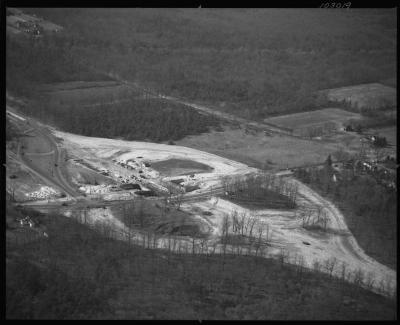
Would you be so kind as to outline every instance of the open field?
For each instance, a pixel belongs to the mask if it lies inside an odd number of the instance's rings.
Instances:
[[[370,84],[364,84],[339,88],[323,90],[322,93],[326,94],[329,100],[335,102],[344,102],[348,104],[352,107],[360,109],[365,108],[376,108],[376,109],[395,106],[396,104],[396,89],[392,87],[383,85],[378,83],[372,83]]]
[[[246,134],[242,129],[228,129],[223,132],[212,132],[195,136],[189,136],[176,142],[179,145],[191,147],[208,152],[239,161],[254,167],[263,167],[271,170],[310,164],[322,163],[329,155],[341,148],[350,153],[356,153],[359,149],[360,143],[358,134],[342,133],[330,136],[328,140],[312,140],[300,139],[284,136],[266,136],[261,132],[254,134]]]
[[[50,175],[53,173],[55,161],[54,160],[54,151],[48,142],[42,138],[34,135],[33,133],[29,135],[21,138],[20,154],[24,155],[24,158],[37,168],[43,172]]]
[[[292,129],[295,134],[300,132],[301,129],[305,129],[311,127],[323,127],[330,123],[333,124],[335,129],[339,129],[350,119],[360,119],[362,118],[360,114],[349,112],[341,109],[335,108],[327,108],[323,109],[314,111],[291,114],[286,115],[282,115],[265,119],[265,122]]]

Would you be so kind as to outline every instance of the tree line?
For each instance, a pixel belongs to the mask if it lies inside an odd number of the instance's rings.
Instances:
[[[108,104],[91,107],[81,107],[77,105],[49,105],[41,101],[34,105],[28,105],[22,108],[25,113],[36,117],[65,131],[88,136],[112,138],[121,137],[127,140],[144,140],[157,142],[171,140],[178,140],[186,136],[206,132],[212,127],[220,126],[220,121],[213,116],[200,114],[192,108],[158,99],[149,99],[131,98],[122,103]]]
[[[244,177],[232,177],[228,176],[223,178],[222,183],[226,197],[236,202],[243,203],[248,206],[260,205],[271,208],[294,208],[296,205],[297,194],[298,190],[296,185],[272,174],[268,173],[259,173],[255,174],[247,175]]]

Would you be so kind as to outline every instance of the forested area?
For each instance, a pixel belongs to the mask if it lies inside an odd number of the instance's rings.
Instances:
[[[228,250],[224,256],[209,254],[199,254],[196,249],[177,254],[167,250],[148,249],[113,239],[111,230],[106,227],[96,231],[70,218],[54,215],[40,218],[49,236],[24,244],[14,245],[7,243],[6,281],[6,318],[11,319],[85,319],[89,318],[130,319],[338,319],[346,320],[396,319],[396,302],[375,294],[343,279],[306,269],[300,264],[288,265],[284,254],[277,260],[256,257]],[[151,244],[151,238],[145,247]]]
[[[43,55],[33,56],[34,50],[29,49],[6,57],[12,66],[24,65],[24,69],[17,69],[22,80],[25,74],[37,78],[48,78],[58,71],[57,78],[70,78],[73,74],[68,68],[92,66],[104,71],[117,73],[125,79],[134,81],[165,94],[213,104],[223,104],[219,108],[250,118],[263,118],[271,115],[309,110],[319,107],[325,102],[314,94],[316,90],[377,81],[394,77],[396,69],[396,18],[394,10],[326,10],[234,9],[222,10],[192,9],[50,9],[26,9],[65,27],[61,35],[34,41],[48,49]],[[19,48],[11,48],[7,40],[7,54]],[[48,57],[58,51],[64,54]],[[17,77],[6,72],[9,79]],[[37,73],[41,69],[46,73]]]
[[[359,243],[368,255],[372,256],[379,261],[396,269],[397,253],[397,193],[395,189],[388,188],[377,182],[372,176],[365,174],[356,174],[353,169],[346,169],[341,172],[341,176],[333,179],[333,168],[327,165],[325,168],[319,170],[315,168],[307,169],[300,169],[296,170],[295,174],[297,178],[309,185],[323,195],[329,197],[340,209],[346,218],[346,222]]]
[[[221,124],[215,117],[201,114],[189,107],[157,99],[148,99],[132,98],[126,102],[120,103],[99,105],[94,107],[84,107],[73,105],[49,105],[42,101],[20,108],[26,113],[68,132],[89,136],[110,138],[121,137],[127,140],[146,140],[156,142],[181,139],[187,135],[196,134],[208,131],[210,127],[217,127]]]
[[[77,59],[67,46],[71,41],[68,37],[61,35],[55,35],[38,39],[34,39],[26,37],[16,39],[7,35],[6,40],[6,80],[7,90],[20,95],[27,96],[31,96],[35,94],[35,87],[43,83],[48,83],[81,80],[87,81],[104,80],[108,78],[92,71],[85,62]]]

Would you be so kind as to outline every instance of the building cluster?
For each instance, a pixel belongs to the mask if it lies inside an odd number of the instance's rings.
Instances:
[[[26,33],[36,37],[39,37],[42,33],[43,35],[43,29],[39,24],[35,22],[25,21],[17,21],[16,26],[19,29],[25,32]]]
[[[334,171],[332,176],[335,183],[337,180],[342,178],[341,172],[343,169],[352,170],[357,174],[367,174],[375,178],[378,183],[388,188],[396,190],[397,186],[396,177],[396,172],[384,166],[384,162],[389,159],[391,162],[395,157],[387,156],[384,161],[380,161],[362,160],[351,159],[345,162],[339,163],[334,163],[332,166]]]

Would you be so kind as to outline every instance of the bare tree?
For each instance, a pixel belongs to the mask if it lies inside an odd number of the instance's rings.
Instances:
[[[282,266],[286,263],[288,258],[288,253],[283,249],[285,248],[281,248],[280,252],[278,257],[281,265]]]
[[[139,199],[137,215],[137,219],[141,228],[145,227],[144,226],[145,218],[144,207],[144,203],[142,198]]]
[[[354,272],[353,283],[360,286],[363,284],[364,278],[364,272],[360,268],[355,271]]]
[[[222,224],[222,231],[223,249],[223,261],[222,265],[224,270],[226,252],[227,244],[229,234],[230,222],[229,218],[230,219],[228,215],[224,215],[223,221]]]
[[[366,285],[368,289],[372,289],[374,286],[375,282],[375,278],[373,273],[372,272],[368,272],[365,278],[365,285]]]
[[[313,263],[313,267],[314,271],[319,272],[321,271],[321,268],[322,266],[319,260],[314,260]]]
[[[258,229],[258,237],[255,245],[256,247],[256,256],[258,256],[258,253],[262,245],[262,238],[263,232],[263,228],[261,225]]]
[[[332,257],[334,258],[327,259],[325,262],[325,268],[328,273],[331,278],[335,267],[337,263],[337,261],[336,257]]]
[[[346,281],[346,277],[347,275],[346,271],[347,267],[347,263],[346,262],[342,262],[341,267],[341,279],[343,282]]]
[[[180,210],[181,205],[183,201],[184,194],[183,192],[179,192],[175,197],[176,209],[179,210]]]

